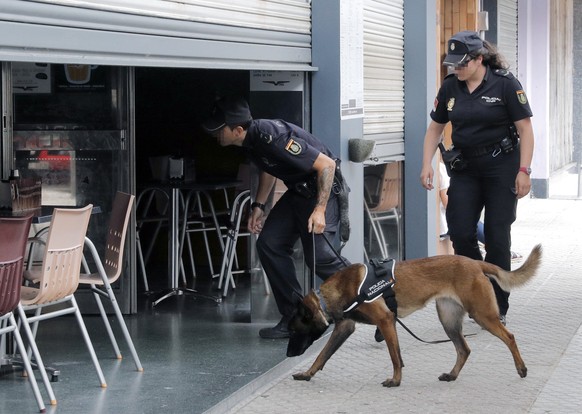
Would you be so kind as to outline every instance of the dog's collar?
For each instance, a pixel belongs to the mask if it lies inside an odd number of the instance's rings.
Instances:
[[[322,311],[326,314],[327,314],[326,305],[325,301],[321,295],[319,290],[313,290],[314,295],[316,296],[319,301],[320,307]]]
[[[327,322],[328,320],[328,326],[331,319],[327,311],[326,303],[324,299],[320,294],[319,290],[313,290],[313,292],[317,299],[319,300],[320,308],[322,315]]]

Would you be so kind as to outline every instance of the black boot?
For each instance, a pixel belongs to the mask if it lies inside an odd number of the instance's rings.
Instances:
[[[290,334],[288,328],[288,324],[291,318],[287,316],[283,316],[279,323],[275,326],[271,328],[264,328],[259,331],[259,336],[264,339],[282,339],[289,338]]]

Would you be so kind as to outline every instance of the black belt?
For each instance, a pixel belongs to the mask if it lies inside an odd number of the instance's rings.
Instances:
[[[464,148],[460,149],[464,157],[469,158],[473,158],[488,154],[493,154],[497,155],[502,152],[502,148],[499,143],[489,145],[480,147],[472,147]]]

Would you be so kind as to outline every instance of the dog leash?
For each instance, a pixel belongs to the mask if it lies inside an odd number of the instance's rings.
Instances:
[[[414,338],[421,342],[429,344],[438,344],[442,343],[451,342],[451,339],[441,340],[427,341],[422,339],[416,335],[396,316],[396,321]],[[348,265],[345,260],[334,247],[324,233],[322,233],[323,238],[334,253],[342,262],[347,268]],[[312,272],[314,281],[315,281],[315,234],[313,231],[313,268]],[[464,337],[468,337],[476,335],[475,333],[463,335]]]

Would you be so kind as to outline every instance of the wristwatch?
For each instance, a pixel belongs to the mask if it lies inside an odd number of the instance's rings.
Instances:
[[[264,213],[266,205],[258,202],[253,202],[251,205],[251,209],[255,209],[253,208],[257,207],[263,211]]]
[[[528,175],[528,176],[530,175],[532,171],[530,167],[520,167],[519,170],[519,172],[522,172]]]

